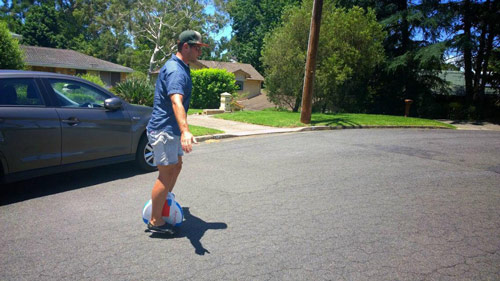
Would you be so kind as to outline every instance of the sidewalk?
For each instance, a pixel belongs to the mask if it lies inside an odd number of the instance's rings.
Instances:
[[[481,123],[473,122],[458,121],[446,120],[435,120],[445,123],[450,124],[454,126],[459,130],[479,130],[496,131],[500,131],[500,125],[495,124],[486,122],[479,122]]]
[[[204,115],[188,115],[188,124],[192,125],[199,126],[216,129],[220,130],[226,132],[225,133],[212,136],[204,136],[196,137],[197,141],[204,141],[210,139],[218,139],[234,137],[268,134],[278,133],[297,132],[302,131],[306,129],[310,129],[309,127],[289,128],[278,128],[266,126],[257,125],[245,123],[214,118],[212,116]]]
[[[283,133],[298,132],[318,130],[322,130],[345,129],[342,127],[314,126],[291,128],[279,128],[245,123],[220,119],[205,115],[188,115],[188,124],[221,130],[226,133],[221,134],[196,137],[197,141],[205,141],[211,139],[220,139],[245,136],[268,134]],[[479,130],[500,131],[500,125],[485,122],[481,123],[465,122],[460,122],[449,120],[436,120],[438,121],[454,125],[459,130]],[[365,126],[360,128],[390,128],[383,126]],[[400,126],[396,127],[390,127],[393,128],[426,128],[424,127],[409,127]]]

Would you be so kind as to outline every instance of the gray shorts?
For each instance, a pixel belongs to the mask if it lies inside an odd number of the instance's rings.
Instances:
[[[149,142],[153,149],[153,152],[155,165],[161,165],[163,166],[177,164],[179,156],[184,156],[180,140],[180,136],[173,135],[163,131],[148,131],[147,134]]]

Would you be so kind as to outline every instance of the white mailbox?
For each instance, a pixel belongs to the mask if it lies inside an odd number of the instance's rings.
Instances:
[[[226,92],[221,94],[220,103],[220,110],[224,110],[224,112],[231,112],[231,109],[232,95]]]

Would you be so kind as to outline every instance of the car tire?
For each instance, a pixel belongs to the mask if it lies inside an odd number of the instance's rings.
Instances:
[[[153,150],[147,139],[146,135],[143,135],[140,140],[139,143],[136,154],[136,162],[139,167],[141,170],[149,172],[157,170],[157,168],[154,164]]]

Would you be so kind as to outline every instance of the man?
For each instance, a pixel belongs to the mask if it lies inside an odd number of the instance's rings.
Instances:
[[[201,54],[201,47],[209,47],[202,43],[200,33],[192,30],[186,30],[179,35],[178,46],[178,52],[169,59],[161,69],[156,84],[153,109],[152,115],[147,127],[148,139],[153,148],[155,163],[158,168],[159,174],[152,191],[152,212],[150,221],[147,228],[154,232],[174,234],[173,226],[166,223],[162,217],[162,211],[167,195],[172,199],[172,191],[182,167],[182,160],[183,152],[188,153],[192,151],[192,144],[196,142],[188,127],[187,116],[192,87],[189,64],[196,61]]]

